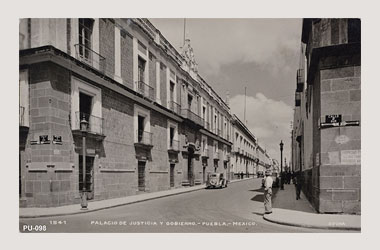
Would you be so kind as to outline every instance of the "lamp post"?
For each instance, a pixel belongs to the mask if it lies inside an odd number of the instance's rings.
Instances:
[[[81,206],[81,210],[87,210],[88,202],[87,204],[86,181],[86,139],[88,126],[88,122],[86,120],[84,116],[80,122],[80,129],[82,133],[82,167],[83,165],[82,172],[82,187]]]
[[[281,160],[280,167],[281,165],[281,170],[280,174],[281,178],[281,182],[280,187],[281,185],[281,190],[285,189],[284,188],[283,171],[283,147],[284,143],[283,145],[282,139],[280,143],[279,145],[280,145]]]

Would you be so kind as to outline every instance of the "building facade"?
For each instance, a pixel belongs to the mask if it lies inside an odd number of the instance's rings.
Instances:
[[[233,118],[229,107],[199,74],[190,41],[186,40],[182,51],[178,52],[147,19],[70,18],[66,19],[20,19],[20,78],[19,165],[20,207],[49,207],[80,203],[80,191],[84,188],[88,191],[88,200],[100,200],[197,185],[205,183],[208,173],[221,172],[230,177],[230,157],[232,149],[232,126]],[[83,177],[83,161],[86,171]],[[81,125],[87,125],[85,131]]]
[[[258,146],[256,137],[252,134],[242,121],[235,115],[233,115],[232,124],[232,136],[233,144],[231,160],[232,178],[240,178],[242,173],[244,173],[244,176],[251,176],[255,175],[258,164],[257,148]]]
[[[360,19],[304,19],[302,30],[302,49],[300,67],[296,75],[295,107],[292,136],[292,168],[296,171],[302,173],[304,180],[303,190],[318,212],[325,213],[351,213],[355,214],[361,212],[361,194],[361,163],[360,159],[361,151],[361,86]]]

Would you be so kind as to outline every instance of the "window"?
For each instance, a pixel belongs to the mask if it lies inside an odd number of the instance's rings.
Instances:
[[[168,120],[167,133],[167,141],[168,149],[179,151],[179,147],[178,130],[178,124],[174,122]]]
[[[188,109],[191,110],[192,103],[193,97],[190,95],[188,95]]]
[[[101,90],[92,85],[85,82],[74,77],[72,77],[71,86],[72,91],[71,96],[71,125],[73,130],[80,129],[80,122],[84,117],[88,123],[88,131],[97,134],[103,134],[102,104],[101,97]]]
[[[170,148],[174,147],[173,146],[173,142],[175,133],[175,128],[174,127],[170,127],[169,137],[170,135],[169,139],[170,137]]]
[[[152,145],[152,133],[150,133],[150,114],[149,110],[147,110],[135,104],[134,109],[134,131],[135,143],[139,143],[147,145]]]
[[[348,42],[350,43],[357,42],[361,42],[361,23],[360,19],[348,19]]]
[[[145,69],[146,61],[140,57],[138,57],[138,79],[139,83],[141,82],[145,83]]]
[[[138,115],[138,141],[139,143],[142,142],[144,130],[144,126],[145,128],[144,123],[145,117],[144,117],[140,115]]]
[[[79,50],[80,56],[91,60],[91,53],[90,51],[92,47],[92,35],[93,25],[94,21],[92,19],[84,18],[80,18],[79,21],[79,45],[80,43]]]
[[[171,80],[170,82],[170,101],[175,102],[174,98],[174,94],[175,82],[174,84]]]

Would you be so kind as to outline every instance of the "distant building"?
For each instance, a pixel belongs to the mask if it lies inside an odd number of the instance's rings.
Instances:
[[[304,192],[317,210],[322,213],[361,213],[361,186],[360,182],[361,170],[361,70],[361,25],[359,19],[304,19],[302,29],[302,52],[300,64],[301,68],[297,71],[296,78],[295,106],[292,137],[292,168],[296,171],[302,173],[305,179]]]
[[[256,138],[249,130],[241,120],[235,115],[233,115],[232,122],[232,134],[233,138],[232,139],[233,143],[231,161],[231,173],[233,178],[239,178],[239,174],[243,172],[247,176],[251,176],[255,175],[257,170],[258,164],[258,158],[257,151],[258,143]]]

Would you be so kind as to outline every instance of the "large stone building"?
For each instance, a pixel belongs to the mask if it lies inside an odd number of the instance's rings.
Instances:
[[[360,159],[361,149],[361,130],[360,126],[361,116],[361,63],[360,42],[361,32],[360,19],[304,19],[302,30],[302,49],[300,65],[296,78],[295,107],[292,136],[292,166],[294,170],[302,173],[305,181],[304,192],[317,210],[322,213],[361,213],[361,207],[361,163]]]
[[[197,72],[197,65],[188,39],[179,53],[147,19],[24,19],[20,20],[20,162],[20,206],[47,207],[78,203],[83,185],[83,153],[85,149],[87,199],[99,200],[196,185],[204,183],[208,172],[222,172],[230,176],[230,157],[232,146],[232,115],[228,106]],[[88,122],[87,134],[82,132],[81,126]]]

